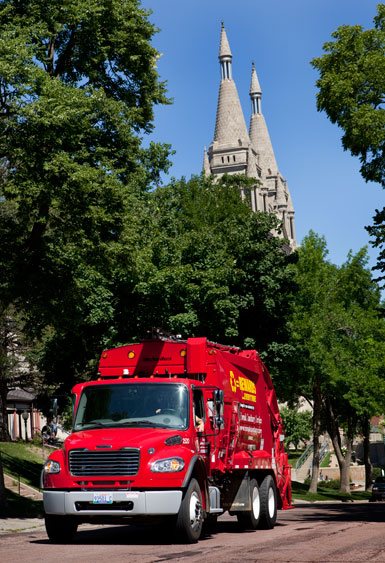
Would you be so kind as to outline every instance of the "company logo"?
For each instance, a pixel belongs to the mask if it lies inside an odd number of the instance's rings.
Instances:
[[[254,382],[247,378],[240,376],[237,377],[231,369],[230,371],[230,386],[234,394],[238,390],[242,392],[242,399],[247,401],[256,402],[256,387]]]

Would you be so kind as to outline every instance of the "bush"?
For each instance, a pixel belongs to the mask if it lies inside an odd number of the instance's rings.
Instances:
[[[322,488],[332,489],[335,490],[339,490],[340,486],[340,480],[338,479],[334,479],[332,480],[325,480],[319,483],[319,487]]]
[[[372,478],[373,480],[380,476],[382,476],[383,473],[382,472],[384,469],[381,467],[373,467],[372,470]]]
[[[332,479],[328,480],[318,481],[318,489],[328,489],[339,490],[340,486],[340,481],[341,480],[337,479],[330,480]],[[305,485],[309,486],[311,481],[311,477],[307,477],[304,482]]]

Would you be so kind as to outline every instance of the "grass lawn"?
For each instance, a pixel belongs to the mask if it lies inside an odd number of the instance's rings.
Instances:
[[[0,442],[0,454],[4,472],[29,485],[38,489],[40,486],[40,473],[44,462],[51,450],[44,449],[30,443],[20,442]],[[6,511],[5,515],[10,518],[24,518],[39,517],[43,516],[43,502],[26,498],[6,489]]]
[[[304,452],[304,450],[287,450],[290,465],[292,465],[292,467],[296,467],[295,466],[298,460]]]
[[[0,454],[4,472],[17,478],[20,478],[21,481],[36,488],[40,487],[40,475],[43,463],[50,452],[46,447],[43,453],[42,448],[29,443],[21,442],[0,442]]]
[[[319,483],[317,493],[309,493],[308,491],[309,485],[292,481],[292,495],[294,500],[319,501],[325,501],[338,500],[342,501],[351,500],[367,500],[370,498],[371,494],[365,491],[354,491],[349,494],[341,493],[338,490],[324,487]]]
[[[322,468],[326,468],[330,466],[331,453],[329,452],[328,452],[323,459],[320,464],[321,469]]]

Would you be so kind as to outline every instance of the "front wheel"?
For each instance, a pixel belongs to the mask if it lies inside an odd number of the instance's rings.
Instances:
[[[250,482],[250,493],[251,509],[250,511],[240,512],[237,515],[238,522],[241,528],[245,530],[257,530],[259,523],[261,510],[260,495],[258,484],[256,480],[252,479]]]
[[[75,519],[69,516],[45,515],[45,525],[47,534],[50,540],[54,543],[68,543],[72,541],[77,530],[78,525]]]
[[[193,478],[190,483],[183,498],[177,518],[176,529],[179,537],[189,543],[196,543],[201,535],[203,523],[202,496],[198,482]]]
[[[275,483],[271,475],[267,475],[263,480],[260,489],[260,498],[261,508],[260,523],[259,527],[263,529],[272,529],[276,523],[277,515],[277,495]]]

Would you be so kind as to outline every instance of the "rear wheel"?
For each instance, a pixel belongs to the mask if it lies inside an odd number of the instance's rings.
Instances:
[[[201,535],[203,523],[202,496],[198,482],[193,478],[190,483],[183,498],[177,519],[176,528],[179,538],[189,543],[196,543]]]
[[[250,482],[251,511],[239,512],[237,515],[238,523],[242,529],[256,530],[259,524],[261,508],[260,498],[260,494],[258,484],[256,480],[252,479]]]
[[[271,475],[267,475],[262,482],[260,489],[260,502],[261,504],[260,523],[259,527],[263,529],[272,529],[276,523],[277,515],[277,496],[275,483]]]
[[[78,525],[75,519],[69,516],[45,515],[45,525],[47,534],[50,540],[55,543],[68,543],[72,541],[74,537],[77,530]]]

